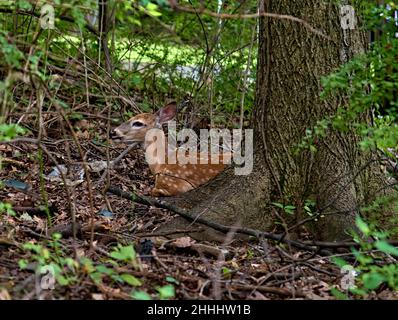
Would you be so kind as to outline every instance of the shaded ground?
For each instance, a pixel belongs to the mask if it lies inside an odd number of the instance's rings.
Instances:
[[[3,159],[0,179],[9,183],[0,189],[0,200],[14,205],[16,216],[0,213],[0,299],[130,299],[133,293],[145,293],[154,298],[170,295],[173,299],[173,293],[162,293],[162,288],[175,287],[175,299],[334,299],[330,288],[341,288],[342,274],[337,266],[327,257],[294,249],[268,240],[259,241],[255,239],[248,242],[236,241],[223,245],[205,242],[199,243],[187,237],[170,240],[158,232],[159,227],[171,220],[174,214],[165,210],[137,204],[110,194],[103,195],[104,184],[99,182],[104,171],[90,173],[94,209],[90,208],[90,196],[87,180],[68,188],[68,193],[60,180],[40,180],[40,170],[47,177],[54,169],[54,160],[69,167],[71,173],[66,175],[72,182],[78,180],[78,173],[73,172],[73,168],[81,169],[80,152],[71,141],[46,138],[43,142],[49,154],[44,151],[41,170],[37,145],[24,142],[0,145],[0,154]],[[110,171],[110,184],[126,191],[137,191],[146,195],[153,185],[153,179],[145,163],[142,151],[134,150]],[[76,123],[77,134],[82,152],[88,162],[106,160],[107,147],[94,142],[99,136],[104,142],[105,130],[98,132],[98,128],[107,128],[104,123],[94,122],[90,125],[84,121]],[[41,290],[42,275],[37,273],[38,265],[47,264],[58,260],[62,272],[71,278],[63,285],[55,284],[54,290]],[[121,259],[110,259],[110,254],[118,243],[124,246],[133,244],[140,257],[129,261]],[[95,265],[109,268],[101,270],[102,282],[94,282],[94,272],[88,265],[81,262],[84,255]],[[398,295],[382,288],[367,298],[397,299]],[[43,251],[35,252],[22,246],[27,243],[38,244],[49,250],[51,258]],[[71,232],[71,214],[74,210],[79,227],[75,241]],[[60,247],[56,249],[50,235],[54,231],[62,232],[63,238],[56,242]],[[110,159],[116,158],[124,148],[120,146],[109,148]],[[46,199],[50,208],[51,226],[48,222],[47,212],[40,206]],[[135,277],[123,281],[107,269],[113,269],[118,275],[127,274]],[[333,256],[350,257],[349,251],[332,252]],[[90,251],[91,223],[94,219],[93,249]],[[59,128],[47,136],[61,136]],[[29,185],[23,191],[15,181]],[[65,262],[68,257],[75,258],[75,262]]]

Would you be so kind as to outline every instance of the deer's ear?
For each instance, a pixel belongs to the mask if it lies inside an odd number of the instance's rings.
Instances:
[[[175,101],[171,102],[159,110],[156,114],[157,118],[157,122],[158,124],[162,124],[171,120],[176,116],[177,110],[177,105]]]

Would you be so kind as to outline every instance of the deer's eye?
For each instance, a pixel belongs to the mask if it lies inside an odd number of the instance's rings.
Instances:
[[[135,128],[140,128],[145,126],[146,125],[142,122],[138,121],[134,121],[132,124],[132,127]]]

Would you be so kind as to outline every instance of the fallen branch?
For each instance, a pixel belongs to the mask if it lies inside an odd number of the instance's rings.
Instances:
[[[194,232],[200,232],[204,230],[192,229],[177,229],[175,230],[165,231],[155,232],[137,233],[133,235],[140,238],[142,238],[161,237],[178,234],[186,234]]]
[[[359,243],[351,241],[335,242],[311,241],[301,241],[286,239],[284,234],[278,234],[260,231],[248,228],[239,228],[227,226],[203,219],[199,216],[194,215],[188,211],[158,199],[126,192],[116,187],[110,186],[107,191],[113,194],[140,204],[147,205],[169,210],[180,215],[185,219],[205,225],[226,234],[232,230],[237,233],[252,236],[259,239],[263,238],[291,245],[299,249],[315,252],[324,255],[330,255],[331,252],[324,248],[341,248],[360,247]],[[398,240],[386,241],[392,245],[398,246]]]
[[[160,200],[150,197],[135,194],[126,192],[116,187],[110,186],[107,191],[108,192],[137,203],[156,207],[169,210],[180,215],[187,220],[202,224],[224,233],[226,234],[232,230],[237,233],[252,236],[260,239],[264,238],[289,244],[297,248],[309,251],[318,251],[322,254],[329,255],[331,252],[324,250],[319,250],[319,246],[308,245],[299,241],[286,239],[283,234],[277,234],[265,232],[248,228],[239,228],[227,226],[210,221],[207,220],[193,214],[186,210]]]

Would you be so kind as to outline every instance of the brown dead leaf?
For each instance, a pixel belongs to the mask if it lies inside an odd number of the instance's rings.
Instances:
[[[85,256],[85,250],[81,248],[78,248],[76,251],[77,258],[81,258]]]
[[[33,219],[34,222],[36,222],[36,230],[39,231],[44,231],[46,228],[46,222],[42,219],[36,216],[34,216]]]
[[[94,125],[91,125],[89,121],[85,119],[82,119],[77,122],[75,126],[79,128],[81,130],[86,130],[92,127]]]
[[[87,131],[80,131],[76,132],[76,134],[77,138],[81,139],[86,140],[90,139],[90,133]]]
[[[194,242],[191,237],[179,237],[181,238],[177,238],[173,243],[176,247],[180,248],[184,248],[191,247]]]
[[[310,293],[306,293],[306,299],[315,300],[329,300],[330,297],[326,296],[327,297],[323,297],[312,292],[308,292]]]
[[[267,264],[258,264],[252,263],[251,265],[251,269],[255,276],[259,276],[261,275],[268,274],[269,272],[269,268]]]
[[[104,300],[104,298],[103,294],[95,293],[93,293],[92,296],[93,300]]]

